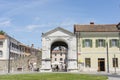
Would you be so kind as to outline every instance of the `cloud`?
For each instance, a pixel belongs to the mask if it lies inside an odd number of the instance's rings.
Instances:
[[[25,32],[34,32],[32,31],[36,32],[41,31],[39,30],[44,31],[45,31],[45,32],[49,30],[53,29],[57,27],[62,27],[68,30],[72,31],[73,27],[73,25],[77,22],[71,19],[66,19],[60,22],[51,22],[47,23],[46,21],[46,23],[36,24],[29,24],[23,27],[18,27],[20,28],[17,27],[15,31],[17,31],[22,32],[20,31]]]
[[[11,25],[11,21],[9,20],[3,20],[5,21],[0,21],[0,27],[7,27]]]
[[[11,1],[13,2],[9,1],[5,1],[1,2],[5,5],[0,6],[0,9],[2,9],[5,11],[3,15],[1,16],[5,16],[12,17],[19,14],[24,14],[22,13],[26,14],[24,13],[28,11],[30,10],[30,11],[36,7],[38,7],[42,6],[40,7],[45,6],[50,2],[52,1],[50,0],[29,0],[31,1],[23,0],[25,1],[21,0],[19,1],[13,1],[15,2]],[[7,4],[7,5],[6,6],[6,4]],[[4,9],[5,9],[6,10],[4,10]]]
[[[27,28],[26,29],[30,31],[34,30],[35,29],[40,27],[40,25],[29,25],[25,27]]]

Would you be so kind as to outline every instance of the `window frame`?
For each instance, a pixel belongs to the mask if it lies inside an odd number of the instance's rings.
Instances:
[[[117,39],[111,39],[110,42],[110,47],[119,47],[119,40]]]
[[[92,40],[90,39],[84,39],[83,42],[83,47],[92,47]]]
[[[3,41],[0,41],[0,46],[3,46]]]
[[[113,67],[118,67],[118,58],[112,58]]]
[[[4,56],[3,55],[3,51],[1,49],[0,51],[0,57]]]
[[[104,39],[97,39],[96,42],[96,47],[105,47],[106,45],[106,40]]]
[[[90,68],[91,66],[91,58],[85,58],[85,67]]]

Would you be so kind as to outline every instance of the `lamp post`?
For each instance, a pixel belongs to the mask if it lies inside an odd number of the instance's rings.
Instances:
[[[8,73],[10,73],[10,49],[11,45],[10,36],[9,38],[9,49],[8,54],[9,52],[8,61]]]
[[[108,42],[106,42],[106,46],[107,56],[107,73],[109,73],[109,58],[108,47]]]

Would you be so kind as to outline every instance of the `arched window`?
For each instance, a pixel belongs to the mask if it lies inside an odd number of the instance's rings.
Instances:
[[[3,52],[1,50],[0,52],[0,57],[2,57],[3,56]]]

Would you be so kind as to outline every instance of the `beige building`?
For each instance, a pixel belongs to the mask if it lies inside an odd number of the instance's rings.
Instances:
[[[79,71],[85,71],[90,72],[92,71],[97,72],[101,71],[106,72],[120,72],[120,23],[118,24],[112,24],[98,25],[93,23],[95,22],[91,22],[90,25],[79,25],[75,24],[74,27],[74,33],[76,34],[77,42],[77,46],[78,62],[78,67]]]
[[[52,49],[51,58],[53,60],[51,60],[53,64],[58,63],[65,64],[67,59],[67,51],[64,46],[63,48],[62,46],[62,49],[58,49],[60,48],[53,50]]]

